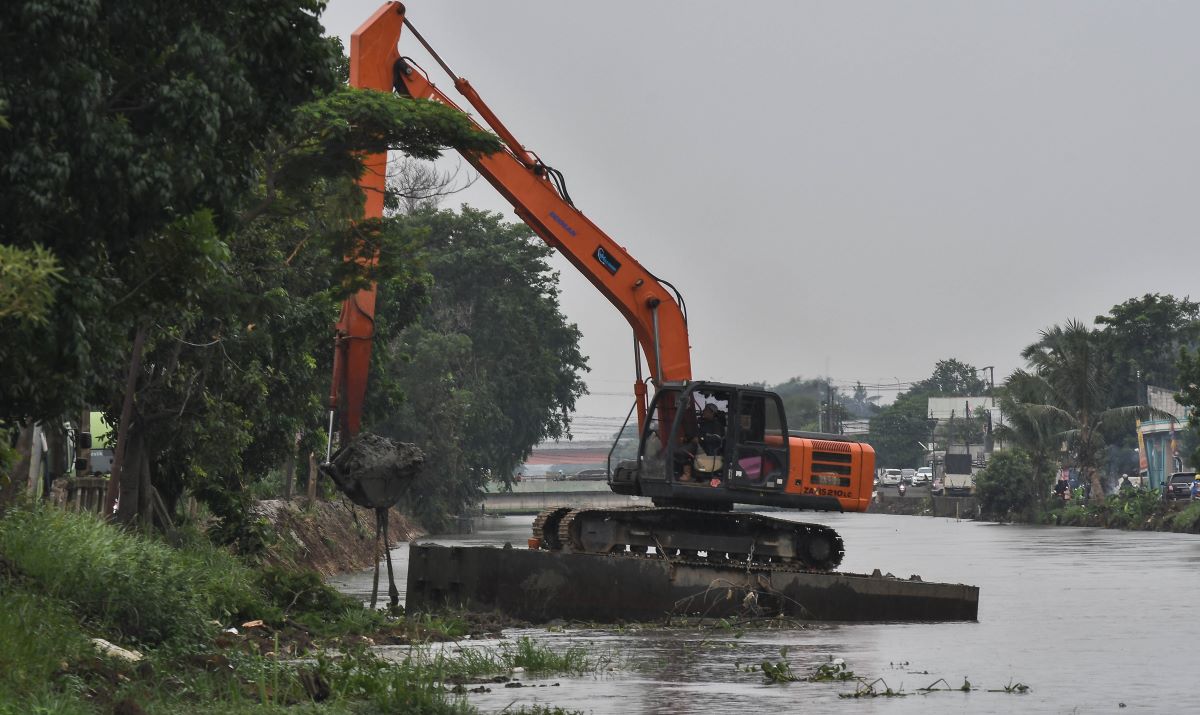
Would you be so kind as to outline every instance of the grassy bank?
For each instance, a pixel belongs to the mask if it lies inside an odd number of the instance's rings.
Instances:
[[[1200,501],[1166,503],[1159,492],[1128,490],[1115,494],[1108,495],[1102,504],[1093,504],[1087,501],[1066,502],[1056,498],[1049,499],[1034,520],[1046,524],[1073,526],[1085,526],[1134,530],[1175,532],[1180,533],[1200,533]]]
[[[589,670],[583,652],[554,653],[527,638],[507,647],[474,649],[455,655],[425,644],[495,629],[464,617],[396,619],[367,609],[325,586],[317,574],[254,567],[196,537],[179,546],[121,531],[90,516],[41,507],[11,508],[0,520],[0,715],[23,713],[310,713],[473,713],[462,686],[522,667],[528,672],[571,673]],[[372,643],[413,644],[402,659],[381,659],[366,648]],[[96,649],[97,637],[137,653],[137,660]]]

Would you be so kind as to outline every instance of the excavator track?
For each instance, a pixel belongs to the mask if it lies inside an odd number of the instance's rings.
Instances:
[[[559,539],[559,525],[561,518],[571,511],[571,507],[558,507],[542,511],[536,516],[532,526],[532,536],[540,543],[542,548],[548,550],[561,550],[561,543]]]
[[[544,512],[535,519],[534,534],[543,549],[569,552],[643,556],[712,564],[753,564],[763,569],[784,568],[790,570],[831,571],[841,564],[845,546],[836,531],[823,525],[771,518],[752,513],[730,513],[667,507],[614,509],[557,509]]]

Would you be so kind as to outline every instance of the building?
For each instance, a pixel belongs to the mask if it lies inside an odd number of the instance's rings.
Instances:
[[[936,467],[945,453],[971,454],[973,465],[985,464],[993,449],[997,448],[992,436],[993,430],[1005,424],[1004,417],[995,399],[989,396],[966,396],[962,397],[938,397],[928,398],[928,417],[930,424],[930,442],[926,447],[928,461]],[[984,438],[978,443],[968,445],[940,436],[953,421],[966,417],[984,420]]]
[[[1189,409],[1174,401],[1174,391],[1147,385],[1147,405],[1160,413],[1137,423],[1139,446],[1139,467],[1152,489],[1160,489],[1169,474],[1178,471],[1184,471],[1184,464],[1180,450],[1182,437],[1180,432],[1186,428]]]

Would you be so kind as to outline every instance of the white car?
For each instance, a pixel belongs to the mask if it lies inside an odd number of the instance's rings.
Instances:
[[[912,481],[913,486],[931,484],[933,476],[933,471],[931,467],[923,467],[918,469],[917,469]]]
[[[885,469],[881,478],[881,486],[897,486],[901,483],[902,473],[901,469]]]

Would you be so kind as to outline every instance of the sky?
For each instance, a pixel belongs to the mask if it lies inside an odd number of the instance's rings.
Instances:
[[[1150,292],[1196,297],[1200,264],[1200,42],[1200,2],[724,2],[411,0],[406,15],[456,72],[467,79],[522,143],[564,174],[575,205],[649,269],[679,288],[687,301],[694,377],[739,383],[828,376],[847,389],[860,380],[888,403],[905,384],[929,377],[937,360],[952,358],[994,369],[997,383],[1022,364],[1019,354],[1044,329],[1072,318],[1090,322],[1120,302]],[[576,419],[577,433],[611,430],[632,405],[632,333],[618,312],[564,260],[560,259],[563,314],[580,327],[591,370]],[[331,0],[323,19],[327,31],[344,39],[382,3],[375,0]],[[442,204],[451,209],[463,202],[519,218],[483,180]],[[407,33],[399,45],[453,97],[453,84]]]

